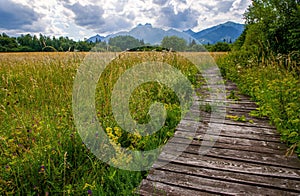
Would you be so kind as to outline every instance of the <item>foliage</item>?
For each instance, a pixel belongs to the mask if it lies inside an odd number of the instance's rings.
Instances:
[[[226,52],[231,51],[230,45],[228,43],[224,42],[219,42],[215,44],[210,46],[209,49],[210,52]]]
[[[185,51],[187,47],[187,43],[185,39],[174,36],[168,36],[164,37],[161,43],[161,45],[162,47],[171,49],[175,51]]]
[[[285,58],[281,58],[277,56],[270,60],[266,60],[262,62],[257,61],[257,57],[254,55],[249,55],[249,53],[244,51],[240,51],[238,52],[232,53],[225,58],[219,59],[218,63],[224,76],[229,79],[237,83],[239,88],[242,92],[251,96],[257,103],[259,107],[257,110],[251,112],[251,115],[260,117],[267,116],[270,120],[272,124],[274,124],[281,134],[282,141],[286,142],[290,147],[289,155],[294,149],[300,158],[300,80],[299,75],[298,62],[290,59],[289,57]],[[286,66],[291,68],[288,70],[285,68]],[[290,60],[286,63],[286,59]]]
[[[61,37],[57,38],[55,37],[51,38],[41,34],[40,33],[39,38],[35,35],[33,36],[29,34],[23,35],[19,37],[15,38],[14,37],[10,37],[4,33],[0,36],[0,52],[23,52],[54,51],[75,51],[73,50],[82,51],[90,51],[90,49],[96,44],[90,43],[88,43],[84,41],[80,41],[76,42],[72,40],[67,37]]]
[[[150,51],[154,50],[157,51],[161,51],[165,50],[168,51],[171,49],[174,51],[202,52],[210,51],[211,52],[226,52],[231,50],[231,45],[227,43],[218,43],[214,45],[205,45],[197,44],[194,39],[188,46],[184,39],[174,36],[163,38],[161,46],[154,46],[146,45],[143,40],[138,40],[131,36],[118,36],[110,39],[108,43],[99,40],[95,43],[86,41],[74,41],[66,37],[61,37],[57,38],[53,36],[52,38],[40,34],[39,37],[35,35],[26,34],[16,38],[10,37],[4,33],[0,35],[0,52],[41,52],[39,51],[48,52],[56,52],[54,51],[63,52],[84,51],[105,52],[109,51],[114,52],[119,52],[127,50]]]
[[[118,37],[110,38],[109,41],[109,45],[118,47],[119,49],[120,47],[120,51],[124,51],[125,50],[142,46],[142,39],[141,41],[131,36],[116,36]]]
[[[265,57],[269,55],[270,52],[277,54],[288,54],[294,51],[300,51],[300,31],[299,33],[300,25],[300,2],[297,0],[253,0],[251,5],[246,12],[245,15],[247,25],[244,37],[244,42],[242,47],[247,50],[249,50],[258,54]]]
[[[300,19],[300,2],[297,0],[252,0],[252,4],[245,13],[245,17],[247,25],[243,33],[233,45],[234,52],[225,58],[219,60],[219,64],[223,75],[237,83],[240,89],[245,93],[249,95],[258,103],[259,107],[256,111],[252,111],[250,115],[257,116],[267,116],[280,132],[283,140],[290,146],[290,151],[286,154],[291,154],[295,149],[300,158],[300,80],[299,76],[300,70],[299,62],[300,50]]]
[[[135,51],[155,51],[159,52],[166,51],[171,51],[167,48],[163,48],[159,46],[153,46],[145,45],[147,46],[143,46],[130,49],[127,51],[132,51],[130,52]]]
[[[72,113],[72,97],[73,81],[76,71],[86,54],[82,53],[48,53],[26,53],[0,54],[0,116],[0,192],[4,195],[92,195],[133,195],[134,188],[138,185],[147,172],[138,172],[126,171],[114,168],[100,161],[86,148],[76,130]],[[131,53],[128,57],[121,57],[122,61],[112,62],[109,69],[101,77],[105,78],[105,85],[99,84],[97,96],[97,111],[99,111],[99,119],[106,130],[112,145],[120,145],[133,149],[150,149],[165,143],[172,136],[174,129],[179,121],[181,112],[175,95],[167,89],[161,88],[155,83],[148,83],[138,88],[133,94],[130,105],[134,116],[142,121],[147,119],[147,104],[153,101],[163,101],[168,113],[167,122],[164,128],[157,133],[150,137],[142,137],[138,134],[127,134],[116,125],[109,111],[108,93],[118,76],[124,72],[126,64],[131,66],[141,61],[144,55]],[[177,67],[193,81],[193,75],[195,71],[188,62],[172,53],[166,55],[164,60]],[[131,159],[123,154],[115,158],[116,163],[121,159]],[[141,104],[145,100],[146,105]]]

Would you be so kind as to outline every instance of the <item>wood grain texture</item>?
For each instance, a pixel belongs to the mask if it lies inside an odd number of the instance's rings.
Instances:
[[[239,101],[233,100],[226,100],[224,104],[226,108],[226,114],[216,115],[213,119],[210,113],[201,109],[201,105],[212,104],[215,102],[208,96],[207,88],[198,89],[202,96],[197,99],[197,103],[192,107],[190,112],[178,125],[174,136],[164,148],[158,159],[149,172],[147,178],[143,180],[137,191],[139,195],[250,195],[300,195],[300,161],[296,155],[288,157],[284,156],[288,147],[280,141],[280,136],[275,128],[271,126],[266,118],[263,119],[251,117],[248,113],[258,107],[248,97],[240,94],[235,84],[231,82],[226,82],[226,90],[228,95],[232,90],[239,97]],[[239,122],[229,118],[225,115],[237,116],[245,115],[247,122]],[[219,131],[208,133],[210,125],[218,127]],[[200,147],[207,147],[208,151],[204,154],[199,153]],[[180,156],[174,159],[173,153],[181,152]],[[212,146],[208,145],[213,140]],[[221,119],[223,115],[226,119]]]

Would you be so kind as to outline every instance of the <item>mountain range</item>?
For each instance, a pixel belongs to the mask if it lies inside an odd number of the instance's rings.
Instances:
[[[197,32],[192,31],[191,29],[181,32],[174,29],[164,30],[160,28],[154,28],[151,24],[147,23],[144,25],[140,24],[134,28],[129,31],[124,31],[109,35],[105,37],[98,35],[92,37],[87,40],[89,42],[104,41],[108,42],[110,38],[123,35],[129,35],[152,45],[159,44],[165,36],[176,36],[185,39],[189,43],[194,39],[203,44],[214,44],[218,42],[223,42],[224,40],[228,42],[234,42],[242,33],[244,29],[244,25],[242,24],[231,22],[230,21],[225,23]]]

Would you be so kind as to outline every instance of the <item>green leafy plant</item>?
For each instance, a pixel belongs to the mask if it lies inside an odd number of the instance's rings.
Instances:
[[[290,147],[288,155],[295,151],[296,151],[300,157],[300,139],[299,135],[300,125],[300,79],[297,73],[297,61],[288,61],[288,67],[293,67],[296,69],[286,69],[286,67],[282,61],[275,58],[261,62],[250,59],[255,59],[255,56],[246,56],[244,51],[231,53],[223,59],[219,59],[218,63],[222,70],[224,76],[229,79],[237,83],[240,90],[243,93],[251,96],[254,101],[256,101],[259,107],[254,111],[250,112],[250,115],[257,117],[263,117],[265,116],[269,118],[271,123],[275,125],[281,134],[282,141],[285,141]]]

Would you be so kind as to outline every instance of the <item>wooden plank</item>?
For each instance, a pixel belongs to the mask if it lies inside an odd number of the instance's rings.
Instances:
[[[233,135],[236,133],[232,133],[229,131],[224,131],[221,126],[219,132],[213,131],[207,131],[207,128],[203,129],[198,129],[194,134],[194,138],[195,140],[199,140],[204,138],[203,136],[205,135],[216,136],[220,138],[219,142],[220,141],[224,141],[224,143],[230,143],[238,145],[250,146],[267,147],[278,149],[283,148],[281,149],[286,149],[286,145],[276,140],[275,141],[276,137],[269,139],[265,136],[260,136],[262,137],[255,135],[256,136],[251,136],[251,134],[245,134],[241,133],[236,136]],[[188,131],[179,127],[178,126],[176,133],[179,137],[181,134],[182,138],[186,133],[191,133],[191,131]]]
[[[175,186],[180,184],[182,186],[188,189],[192,189],[202,191],[207,191],[218,194],[237,195],[245,194],[249,193],[254,194],[268,193],[270,195],[283,195],[287,193],[281,190],[273,189],[257,186],[251,186],[232,182],[216,180],[203,177],[196,176],[173,172],[160,170],[153,170],[148,176],[149,180],[160,182],[167,182]],[[297,193],[289,193],[292,195],[297,195]]]
[[[276,140],[277,137],[279,142],[280,137],[276,130],[277,129],[270,128],[252,127],[238,126],[225,124],[221,126],[222,130],[226,132],[232,132],[233,134],[238,133],[243,134],[247,134],[258,135],[263,137],[264,136],[272,138],[272,137]],[[206,129],[208,125],[207,123],[196,122],[184,119],[178,124],[178,128],[185,129],[188,131],[191,126],[199,126],[199,129]]]
[[[285,155],[286,151],[286,149],[284,145],[280,145],[280,143],[274,144],[278,148],[270,147],[269,145],[265,146],[261,145],[260,143],[256,141],[238,140],[235,138],[231,138],[220,136],[219,136],[213,147],[215,148],[219,148],[236,150],[254,152],[262,153],[266,153],[270,154],[279,153],[283,155]],[[192,138],[194,140],[190,143],[193,145],[197,145],[200,146],[203,139],[198,139],[199,137],[197,133],[196,136]],[[186,132],[182,132],[178,131],[175,133],[175,137],[179,137],[192,139],[190,135],[186,136]],[[258,146],[253,144],[258,143]],[[245,141],[248,143],[243,143],[243,141]],[[209,141],[211,140],[206,140]]]
[[[244,130],[240,127],[234,126],[232,128],[228,128],[228,126],[220,126],[220,128],[221,132],[218,134],[219,136],[235,138],[239,139],[248,139],[252,140],[269,142],[280,143],[280,136],[277,134],[270,134],[256,133],[253,131],[247,131],[249,130],[242,131],[240,130]],[[199,124],[197,131],[198,134],[206,134],[207,132],[208,126],[203,124],[204,125]],[[178,131],[185,132],[189,132],[191,127],[188,127],[183,124],[179,124],[176,130]],[[286,148],[285,144],[284,146],[283,144],[284,148]],[[269,130],[272,131],[274,130]]]
[[[196,191],[191,189],[181,188],[180,185],[174,186],[172,184],[166,183],[156,182],[145,179],[144,179],[141,184],[141,185],[143,188],[137,191],[138,194],[146,196],[152,195],[153,196],[159,196],[163,195],[172,196],[192,196],[190,195],[198,196],[196,195],[210,196],[215,195],[207,192]]]
[[[203,177],[224,181],[234,182],[242,184],[247,184],[253,186],[258,186],[289,191],[296,192],[300,193],[300,180],[290,180],[282,178],[273,177],[267,176],[252,175],[242,173],[226,171],[200,167],[196,166],[186,165],[174,162],[173,162],[158,168],[161,170],[170,171],[170,172],[174,171],[178,173]]]
[[[250,106],[254,108],[254,107],[258,107],[257,106],[253,101],[249,101],[251,100],[245,98],[244,100],[234,100],[230,99],[222,100],[222,103],[229,104],[238,104],[248,106]],[[212,104],[216,102],[217,101],[219,100],[207,99],[202,99],[198,97],[198,98],[195,99],[195,101],[198,101],[205,104],[207,103],[208,104]]]
[[[247,151],[241,151],[230,149],[213,148],[209,150],[209,152],[204,156],[206,156],[225,159],[245,162],[259,164],[274,166],[284,167],[286,168],[299,169],[300,167],[300,163],[297,157],[287,157],[283,155],[285,154],[271,154]],[[197,157],[198,156],[202,157],[201,156],[199,152],[199,146],[190,145],[183,151],[192,154]],[[165,148],[164,151],[166,150],[172,152],[178,152],[177,150],[179,149],[181,153],[183,147],[180,145],[185,145],[176,143],[176,145],[172,145],[178,147],[176,148]]]
[[[256,163],[246,162],[242,161],[225,159],[221,158],[206,156],[196,156],[192,154],[184,152],[178,157],[174,160],[168,158],[174,158],[168,154],[171,152],[167,152],[163,151],[159,157],[159,161],[171,161],[177,163],[189,165],[197,167],[209,168],[212,169],[226,171],[241,173],[252,175],[267,176],[300,181],[300,172],[299,168],[297,169],[292,168],[288,168],[281,166],[268,165]]]
[[[195,121],[195,119],[200,118],[200,121],[206,123],[216,123],[222,125],[232,125],[236,126],[249,127],[263,128],[274,129],[275,131],[275,128],[267,123],[268,122],[259,122],[259,123],[255,121],[252,123],[248,122],[244,122],[234,121],[227,118],[224,119],[220,117],[220,118],[207,117],[203,116],[198,116],[194,115],[196,116],[187,116],[183,119],[186,121]]]
[[[275,150],[278,149],[286,149],[286,145],[282,143],[275,141],[262,140],[258,139],[248,138],[244,138],[243,136],[239,137],[234,137],[234,135],[228,135],[224,134],[221,130],[220,134],[211,132],[212,133],[207,133],[206,130],[201,129],[194,133],[193,139],[196,140],[201,140],[205,139],[204,137],[205,133],[208,136],[212,136],[214,140],[216,138],[218,142],[230,144],[235,145],[259,147],[267,147]],[[177,130],[175,133],[176,136],[185,137],[190,137],[192,135],[188,134],[192,132],[186,132],[186,130],[184,129],[177,128]],[[249,137],[252,135],[248,135]],[[185,134],[188,133],[187,135]]]
[[[286,157],[285,155],[273,154],[272,155],[253,152],[247,152],[239,153],[239,151],[228,149],[214,149],[207,154],[210,156],[225,158],[233,160],[240,160],[246,162],[258,163],[267,165],[280,166],[288,168],[293,168],[298,169],[300,168],[299,161],[299,160],[294,157]],[[193,148],[191,145],[191,149]]]
[[[207,70],[206,77],[216,77],[207,79],[213,84],[204,86],[203,88],[195,90],[202,95],[194,98],[195,101],[188,114],[181,121],[177,127],[174,137],[170,139],[160,155],[158,160],[150,171],[147,179],[143,180],[141,187],[142,194],[149,195],[155,195],[154,190],[162,190],[167,195],[201,195],[205,194],[232,195],[249,194],[254,195],[258,194],[279,195],[300,195],[300,162],[296,155],[289,157],[285,157],[286,146],[280,142],[280,136],[277,132],[274,126],[270,125],[268,119],[255,118],[250,116],[249,111],[256,110],[257,105],[246,96],[240,94],[235,84],[231,82],[226,82],[225,90],[227,97],[233,90],[240,99],[240,101],[236,101],[228,99],[219,104],[223,105],[227,112],[213,115],[210,113],[199,110],[201,105],[209,104],[213,105],[223,100],[213,100],[217,89],[225,89],[217,80],[220,76],[215,75],[213,70]],[[235,116],[243,116],[254,121],[253,123],[247,122],[239,122],[227,117],[223,117],[229,114]],[[201,147],[209,149],[203,156],[199,151]],[[207,133],[209,126],[216,128]],[[211,143],[214,139],[215,143]]]

